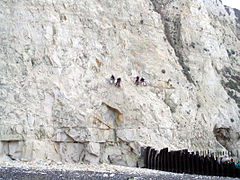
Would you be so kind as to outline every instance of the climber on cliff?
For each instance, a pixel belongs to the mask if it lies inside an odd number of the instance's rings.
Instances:
[[[120,87],[121,78],[117,78],[117,82],[116,82],[115,86]]]
[[[145,85],[145,79],[142,77],[140,80],[141,84],[144,85]]]
[[[110,79],[110,83],[113,84],[115,82],[115,78],[113,74]]]
[[[236,168],[240,168],[240,161],[236,162],[234,162]]]
[[[139,80],[139,76],[137,76],[136,79],[135,84],[138,85],[140,84]]]

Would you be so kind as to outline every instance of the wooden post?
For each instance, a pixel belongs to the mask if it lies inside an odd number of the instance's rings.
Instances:
[[[200,159],[200,163],[199,166],[200,164],[199,170],[201,175],[204,175],[204,156],[202,156],[204,155],[200,156],[199,161]]]
[[[148,161],[147,165],[148,163],[148,168],[151,169],[151,163],[152,149],[154,148],[150,148],[148,155]]]
[[[199,152],[197,151],[195,156],[195,160],[194,160],[196,164],[196,169],[195,170],[196,174],[200,174],[200,161]]]
[[[173,167],[175,162],[174,161],[174,160],[173,156],[174,158],[174,153],[176,152],[172,151],[170,152],[169,153],[169,157],[168,168],[170,172],[173,172]]]
[[[157,170],[160,170],[160,152],[158,152],[157,157]]]
[[[148,159],[148,155],[151,147],[147,146],[149,147],[145,148],[144,155],[144,166],[145,168],[149,168]]]
[[[155,162],[155,157],[157,153],[158,152],[154,149],[152,149],[151,160],[151,169],[156,169]]]
[[[182,154],[183,168],[183,172],[186,173],[187,173],[187,152],[188,151],[184,150],[183,149]]]
[[[167,158],[168,148],[164,148],[163,151],[163,170],[166,171],[167,169]]]
[[[187,156],[187,172],[190,173],[191,173],[191,155],[188,151]]]
[[[148,161],[149,160],[148,162],[149,164],[149,168],[152,169],[153,169],[153,161],[154,151],[155,151],[152,147],[150,150],[149,157]]]
[[[195,162],[194,159],[195,161],[194,156],[194,152],[192,152],[190,156],[191,160],[191,174],[195,174],[196,173],[195,170],[196,164],[195,166]]]
[[[219,171],[219,167],[218,158],[217,156],[215,161],[217,162],[215,162],[216,170],[216,174],[214,175],[219,176],[220,176]]]
[[[175,166],[177,174],[178,173],[180,173],[180,151],[176,151],[176,152],[175,156],[176,154],[175,160],[175,164],[176,162]]]
[[[182,173],[183,171],[183,160],[182,157],[183,159],[182,155],[182,151],[180,151],[179,156],[179,173]]]
[[[163,148],[160,152],[161,161],[160,159],[161,162],[159,163],[161,164],[160,167],[161,170],[164,170],[164,150]]]
[[[168,148],[167,151],[165,153],[165,171],[168,171],[168,165],[169,161],[168,163],[169,159],[169,157]]]
[[[204,158],[204,175],[209,175],[209,163],[207,154]]]

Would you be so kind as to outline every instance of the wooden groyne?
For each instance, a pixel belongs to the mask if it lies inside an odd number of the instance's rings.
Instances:
[[[175,151],[168,151],[168,148],[161,149],[160,151],[153,149],[155,148],[147,147],[143,149],[144,167],[146,168],[153,169],[172,172],[179,173],[197,174],[201,175],[214,176],[240,177],[240,169],[235,166],[234,162],[230,161],[223,161],[223,158],[215,157],[213,153],[211,154],[200,155],[200,152],[189,152],[187,149]]]

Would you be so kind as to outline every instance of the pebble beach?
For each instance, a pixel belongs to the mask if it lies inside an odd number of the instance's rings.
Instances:
[[[221,177],[211,176],[203,176],[197,175],[181,174],[141,168],[135,168],[120,166],[105,164],[78,164],[58,163],[50,161],[39,161],[29,162],[13,161],[8,162],[0,162],[0,180],[17,180],[48,180],[79,179],[83,180],[96,179],[101,180],[101,179],[124,180],[134,180],[153,179],[151,180],[160,179],[171,179],[175,180],[180,179],[225,179],[223,180],[238,179],[236,178]]]

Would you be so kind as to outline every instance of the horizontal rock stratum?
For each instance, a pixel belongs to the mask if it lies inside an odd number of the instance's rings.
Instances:
[[[123,0],[119,1],[97,0],[37,0],[33,1],[21,0],[1,0],[0,6],[0,159],[17,159],[27,161],[39,159],[76,163],[80,162],[109,163],[118,165],[135,166],[141,146],[149,145],[158,149],[166,147],[172,149],[207,150],[233,150],[240,149],[240,31],[240,14],[238,10],[224,7],[220,0]],[[120,89],[109,82],[111,75],[122,78]],[[137,75],[146,79],[146,86],[133,84]]]

